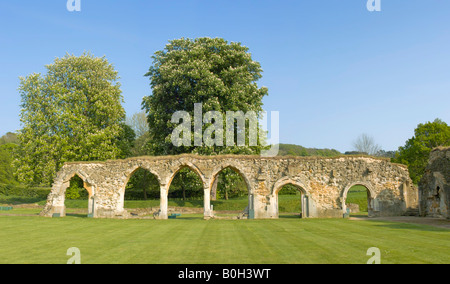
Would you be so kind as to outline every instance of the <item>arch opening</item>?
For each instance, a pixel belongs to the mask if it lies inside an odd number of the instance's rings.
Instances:
[[[169,186],[168,196],[172,199],[185,201],[192,200],[202,200],[203,194],[203,183],[201,178],[197,172],[188,166],[183,166],[174,174]]]
[[[253,207],[252,197],[249,184],[240,170],[232,166],[227,166],[218,171],[212,178],[212,182],[210,186],[211,190],[211,203],[213,206],[215,217],[224,218],[251,218]]]
[[[372,201],[374,197],[371,188],[367,184],[361,183],[354,183],[349,186],[344,190],[343,195],[343,200],[342,205],[344,216],[370,217],[373,211],[373,206]]]
[[[204,182],[199,172],[194,167],[187,165],[182,165],[172,176],[167,187],[167,202],[168,208],[167,210],[168,218],[179,216],[179,214],[188,218],[203,218],[204,208]]]
[[[64,216],[85,217],[92,217],[94,210],[93,194],[93,190],[92,186],[88,183],[76,172],[68,181],[66,184],[67,186],[64,191],[64,205],[65,209]]]
[[[278,192],[278,204],[279,218],[303,218],[302,205],[302,201],[304,194],[300,187],[289,183],[283,186]]]
[[[302,185],[297,182],[289,180],[285,180],[276,186],[274,192],[276,199],[277,208],[276,209],[278,218],[309,218],[309,197],[306,191]]]
[[[128,177],[123,195],[124,203],[124,207],[130,212],[131,216],[143,216],[152,215],[154,212],[153,208],[158,207],[160,203],[160,197],[161,193],[160,188],[160,184],[157,176],[149,170],[142,167],[138,167]]]

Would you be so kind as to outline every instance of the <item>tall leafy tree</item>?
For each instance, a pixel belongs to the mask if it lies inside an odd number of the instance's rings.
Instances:
[[[187,111],[192,118],[194,118],[194,103],[202,103],[203,114],[209,111],[216,111],[221,113],[224,120],[222,125],[226,125],[225,117],[227,111],[241,111],[245,113],[253,111],[260,117],[262,110],[262,99],[269,93],[266,87],[258,87],[257,82],[262,76],[262,70],[260,64],[252,59],[249,49],[240,43],[229,42],[220,38],[207,38],[187,39],[184,38],[170,41],[163,50],[156,52],[153,57],[153,64],[146,75],[150,80],[153,94],[144,98],[142,107],[146,110],[150,129],[150,150],[153,154],[160,155],[188,153],[210,154],[225,153],[234,153],[257,154],[261,151],[260,145],[242,147],[210,146],[204,145],[200,147],[192,146],[177,147],[172,144],[171,135],[176,126],[171,121],[172,115],[178,111]],[[202,133],[210,125],[204,124]],[[192,120],[192,129],[194,129],[194,119]],[[190,140],[194,143],[194,137]]]
[[[413,182],[417,184],[420,180],[425,170],[431,150],[436,147],[441,146],[450,146],[450,127],[444,121],[437,119],[432,122],[428,122],[423,124],[419,124],[415,130],[415,134],[411,139],[407,140],[405,146],[400,147],[396,155],[392,160],[394,162],[401,163],[407,165]]]
[[[134,131],[136,135],[137,139],[138,138],[144,135],[148,132],[148,124],[146,114],[144,111],[139,111],[141,112],[134,113],[131,117],[127,117],[126,120],[126,124],[131,127]]]
[[[0,138],[0,145],[8,144],[9,143],[16,144],[18,143],[17,134],[15,133],[9,132],[7,133],[1,137]]]
[[[195,104],[202,103],[202,115],[210,111],[216,111],[220,113],[223,120],[221,125],[226,126],[226,111],[240,111],[245,114],[253,111],[260,119],[262,112],[262,99],[269,93],[266,87],[258,87],[257,82],[262,76],[261,64],[253,60],[248,48],[239,43],[229,42],[220,38],[203,38],[191,39],[181,38],[169,42],[164,49],[155,53],[153,57],[153,64],[146,75],[151,81],[152,95],[143,98],[143,107],[146,111],[149,125],[149,153],[156,155],[169,155],[185,153],[194,153],[206,155],[219,154],[259,154],[263,148],[262,143],[259,139],[256,145],[249,145],[249,121],[246,122],[245,137],[246,141],[245,146],[239,145],[231,146],[209,145],[195,146],[195,131],[192,131],[191,146],[174,146],[171,135],[177,125],[171,122],[172,115],[178,111],[186,111],[191,118],[191,130],[195,130]],[[184,185],[196,177],[194,173],[189,171],[178,179],[174,180],[174,185],[184,189],[188,187],[195,188],[195,184]],[[228,181],[241,179],[238,175],[232,171],[228,175]],[[204,123],[201,133],[208,129],[210,124]],[[234,121],[235,136],[235,141],[237,136],[237,125]]]
[[[17,183],[17,182],[14,176],[14,172],[12,167],[11,167],[13,159],[13,155],[14,149],[18,146],[17,135],[14,133],[9,132],[1,137],[0,138],[0,183],[5,184],[13,184]]]
[[[130,152],[130,156],[143,156],[147,154],[147,145],[150,139],[149,134],[149,128],[145,111],[140,111],[142,112],[134,113],[131,117],[127,117],[126,122],[129,127],[134,130],[135,134],[135,138]]]
[[[12,167],[11,169],[11,165],[13,160],[13,154],[12,154],[14,150],[17,146],[17,144],[12,143],[8,143],[6,144],[1,144],[0,147],[0,183],[5,184],[13,184],[17,182],[14,177],[14,173]]]
[[[104,57],[100,58],[95,57],[88,53],[84,53],[80,56],[68,55],[62,58],[55,59],[54,63],[46,66],[47,73],[43,75],[39,74],[32,74],[20,80],[21,109],[20,118],[23,127],[19,132],[18,137],[20,144],[17,150],[14,165],[16,169],[16,175],[19,181],[31,184],[51,184],[55,174],[66,161],[87,161],[113,159],[122,156],[123,147],[117,145],[127,137],[124,127],[125,113],[122,105],[123,99],[120,88],[118,73],[114,68]]]

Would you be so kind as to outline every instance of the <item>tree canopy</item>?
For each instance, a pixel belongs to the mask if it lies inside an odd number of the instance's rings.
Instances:
[[[401,163],[407,165],[413,182],[417,184],[420,180],[425,170],[431,150],[436,147],[441,146],[450,146],[450,127],[443,121],[439,119],[436,119],[432,122],[422,123],[418,125],[414,132],[416,134],[406,142],[405,146],[400,147],[396,155],[392,160],[394,162]]]
[[[255,154],[260,151],[260,147],[226,147],[216,146],[188,147],[184,146],[180,147],[174,146],[171,142],[171,135],[176,125],[171,122],[172,115],[178,111],[185,111],[194,117],[194,104],[201,103],[203,112],[216,111],[224,115],[228,111],[241,111],[245,113],[253,111],[259,116],[262,112],[262,98],[268,94],[267,88],[257,86],[257,82],[262,76],[262,70],[260,64],[252,59],[249,49],[240,43],[228,42],[220,38],[207,38],[187,39],[184,38],[170,41],[163,50],[156,52],[153,57],[153,64],[146,75],[151,80],[152,94],[143,99],[143,108],[147,111],[150,128],[150,150],[153,154],[160,155],[188,153],[195,152],[201,154],[226,153],[236,153]],[[209,125],[203,125],[202,133]]]
[[[194,144],[196,132],[190,134],[190,139],[193,145],[174,146],[172,139],[172,134],[177,125],[172,122],[172,116],[178,111],[183,111],[193,118],[190,122],[188,128],[195,129],[195,104],[202,104],[201,117],[201,134],[213,124],[217,123],[221,126],[227,125],[226,112],[254,113],[258,119],[262,113],[262,99],[269,93],[266,87],[258,87],[257,82],[262,76],[262,70],[260,64],[252,59],[249,49],[240,43],[230,42],[220,38],[207,38],[187,39],[183,38],[170,41],[163,50],[156,52],[153,57],[153,64],[146,75],[151,81],[152,95],[145,97],[143,101],[143,107],[146,111],[149,125],[148,149],[149,154],[160,155],[171,155],[185,153],[210,154],[259,154],[263,148],[259,134],[255,145],[249,144],[250,120],[243,121],[245,130],[237,128],[237,121],[233,120],[233,141],[237,141],[238,133],[244,136],[245,145],[237,143],[233,145],[207,145],[203,142],[201,146]],[[181,172],[173,183],[173,187],[183,189],[183,194],[187,189],[198,188],[198,179],[192,171]],[[228,192],[232,182],[240,179],[237,173],[230,171],[223,171],[219,177],[226,185],[219,184],[219,189],[224,189]],[[222,116],[211,118],[209,122],[205,122],[203,114],[214,111]],[[225,132],[214,131],[210,137],[217,137]],[[215,183],[213,190],[215,192],[218,183]]]
[[[16,168],[16,174],[19,181],[31,184],[38,184],[49,185],[64,162],[71,161],[87,161],[113,159],[123,156],[124,147],[123,142],[130,133],[124,127],[125,112],[122,106],[123,99],[120,88],[118,73],[104,57],[100,58],[95,57],[87,52],[80,56],[68,55],[62,58],[55,59],[54,63],[46,66],[47,73],[43,75],[39,74],[32,74],[20,80],[21,109],[20,118],[23,127],[18,134],[19,146],[16,152],[16,157],[13,163]]]

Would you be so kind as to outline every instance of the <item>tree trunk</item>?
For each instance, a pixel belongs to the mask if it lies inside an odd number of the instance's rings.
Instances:
[[[144,196],[144,200],[147,200],[147,193],[145,185],[143,188]]]
[[[148,187],[149,183],[149,173],[146,171],[145,170],[141,183],[143,189],[144,195],[144,200],[147,200],[147,193],[146,188]]]

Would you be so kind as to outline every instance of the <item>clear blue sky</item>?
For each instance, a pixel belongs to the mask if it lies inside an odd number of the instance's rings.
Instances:
[[[79,55],[84,51],[89,51],[96,56],[106,56],[120,74],[127,115],[140,111],[142,97],[151,94],[148,78],[143,77],[152,63],[151,56],[155,51],[163,49],[168,40],[184,37],[222,37],[229,41],[240,42],[249,47],[254,60],[261,62],[264,73],[259,85],[269,87],[269,96],[264,99],[265,111],[280,111],[280,142],[320,148],[333,148],[343,152],[352,149],[352,142],[361,133],[368,133],[386,150],[395,150],[413,136],[414,129],[418,124],[440,118],[450,124],[450,0],[381,0],[382,12],[369,12],[366,8],[366,0],[337,1],[333,0],[295,0],[291,1],[239,0],[174,0],[168,1],[126,0],[81,0],[81,12],[67,12],[65,0],[1,0],[0,5],[0,135],[20,129],[19,114],[20,110],[19,77],[45,71],[44,66],[67,53]]]

